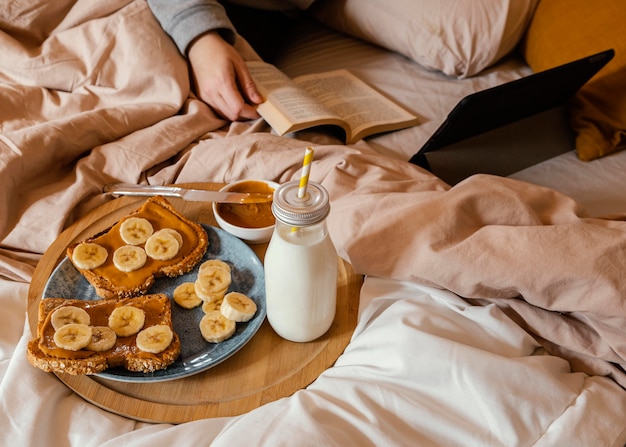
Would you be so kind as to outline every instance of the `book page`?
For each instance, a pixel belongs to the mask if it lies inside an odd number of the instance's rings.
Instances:
[[[302,76],[296,79],[295,82],[328,108],[347,122],[354,135],[366,128],[370,129],[379,125],[383,126],[391,123],[402,122],[415,119],[415,117],[346,70],[338,70],[330,72]]]
[[[346,70],[338,70],[301,76],[293,80],[273,65],[259,61],[249,61],[247,64],[260,92],[266,100],[256,108],[259,113],[279,135],[317,126],[334,125],[341,127],[345,133],[345,140],[349,143],[373,134],[409,127],[417,123],[417,117],[413,115]]]
[[[300,88],[288,77],[274,66],[263,62],[248,62],[248,67],[255,81],[260,92],[268,102],[259,106],[259,112],[262,116],[264,112],[271,113],[273,121],[283,121],[275,126],[279,135],[285,131],[281,128],[289,125],[314,121],[327,118],[336,119],[336,115],[307,92]],[[282,120],[274,116],[277,111],[285,116]]]

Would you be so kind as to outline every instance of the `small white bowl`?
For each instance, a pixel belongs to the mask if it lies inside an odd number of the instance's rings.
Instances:
[[[214,216],[219,226],[229,233],[249,243],[263,243],[269,241],[274,231],[274,224],[261,227],[255,227],[255,218],[250,216],[247,220],[252,223],[248,226],[244,226],[246,218],[239,222],[233,222],[233,214],[228,212],[228,210],[235,210],[240,207],[245,207],[249,210],[254,207],[259,206],[254,204],[225,204],[213,203],[212,206]],[[263,183],[274,191],[280,185],[274,181],[250,179],[252,180],[242,180],[231,183],[220,189],[220,191],[253,192],[265,192],[264,189],[255,189],[253,183]],[[262,204],[263,212],[271,214],[271,201],[266,204]],[[273,222],[273,215],[270,220]],[[247,184],[251,188],[246,188]]]

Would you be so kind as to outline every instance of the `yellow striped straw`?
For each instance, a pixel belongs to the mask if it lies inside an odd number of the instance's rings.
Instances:
[[[300,198],[305,198],[307,190],[310,171],[313,158],[314,150],[311,146],[306,148],[304,157],[302,173],[300,179],[298,192],[297,197]]]

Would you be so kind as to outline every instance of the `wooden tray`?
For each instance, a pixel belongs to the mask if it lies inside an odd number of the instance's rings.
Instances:
[[[275,334],[266,319],[257,333],[243,348],[230,358],[205,372],[177,380],[155,383],[124,383],[91,376],[73,376],[66,374],[56,374],[61,381],[83,398],[108,411],[141,421],[179,423],[205,418],[239,415],[267,403],[292,394],[308,385],[336,361],[347,345],[356,325],[359,295],[362,277],[355,274],[350,265],[339,259],[337,310],[335,321],[328,333],[313,342],[297,343],[286,341]],[[73,242],[87,238],[109,227],[122,217],[139,207],[144,199],[121,197],[105,204],[75,223],[61,234],[43,256],[34,273],[28,296],[28,314],[30,330],[36,335],[38,307],[44,287],[53,270],[64,257],[66,247]],[[181,212],[194,221],[216,226],[210,203],[188,202],[171,198],[171,203]],[[250,245],[262,261],[268,244]],[[223,185],[202,183],[187,186],[206,189],[218,189]]]

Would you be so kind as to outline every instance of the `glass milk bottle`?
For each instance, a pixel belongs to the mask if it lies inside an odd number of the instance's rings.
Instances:
[[[338,260],[336,251],[327,230],[326,221],[330,208],[328,192],[319,183],[308,182],[307,191],[303,198],[298,198],[299,181],[293,181],[279,186],[275,191],[272,210],[276,218],[276,225],[265,256],[265,278],[267,318],[271,326],[279,336],[294,342],[304,342],[313,340],[325,334],[334,320],[336,304]]]

